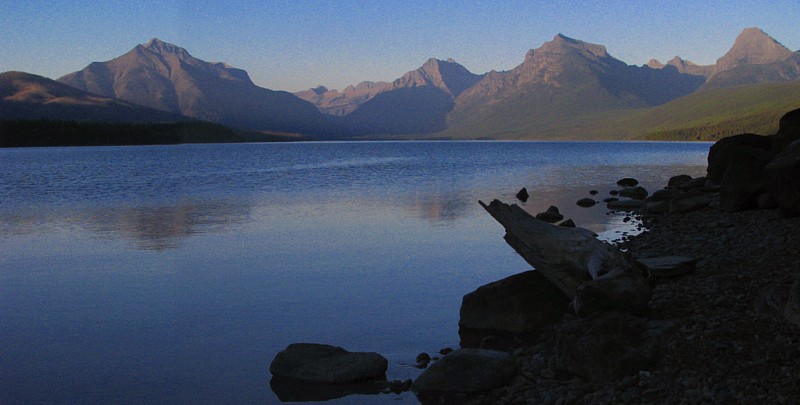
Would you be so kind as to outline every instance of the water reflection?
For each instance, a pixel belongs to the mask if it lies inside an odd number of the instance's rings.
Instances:
[[[28,209],[20,209],[0,214],[0,235],[8,236],[45,233],[64,228],[89,231],[93,236],[107,239],[120,239],[132,241],[135,249],[160,251],[178,248],[182,240],[196,234],[231,232],[239,226],[251,222],[252,205],[246,199],[238,202],[224,201],[182,201],[171,204],[132,206],[72,207],[39,207]]]

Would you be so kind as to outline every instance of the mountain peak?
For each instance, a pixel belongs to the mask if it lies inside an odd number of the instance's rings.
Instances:
[[[320,95],[321,95],[329,91],[330,90],[326,87],[322,85],[318,85],[317,87],[311,89],[315,94]]]
[[[553,40],[542,45],[537,51],[541,50],[546,53],[550,52],[559,53],[563,53],[564,50],[571,49],[581,52],[586,52],[600,58],[604,58],[609,56],[605,47],[605,46],[594,44],[571,38],[559,33],[553,39]]]
[[[728,70],[737,66],[749,64],[765,64],[779,61],[787,58],[793,53],[789,49],[757,27],[752,27],[744,30],[738,35],[732,47],[724,56],[717,60],[716,69],[717,72]]]
[[[191,56],[185,49],[173,44],[165,42],[159,39],[154,37],[147,42],[143,46],[147,49],[153,52],[164,55],[165,54],[170,54],[175,55],[181,58],[191,58]]]

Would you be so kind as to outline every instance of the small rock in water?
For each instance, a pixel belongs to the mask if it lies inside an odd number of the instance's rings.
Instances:
[[[598,191],[596,190],[590,190],[589,193],[591,195],[597,195],[598,193]]]
[[[270,371],[273,376],[279,378],[287,378],[301,381],[311,384],[322,384],[326,385],[351,383],[376,378],[384,377],[388,366],[388,360],[377,353],[368,352],[349,352],[339,347],[321,344],[296,343],[290,345],[285,349],[277,354],[270,365]]]
[[[610,190],[609,193],[610,195],[614,195],[615,196],[619,194],[619,191],[617,190]]]
[[[439,353],[440,354],[444,356],[452,352],[453,350],[452,348],[448,347],[440,350]]]
[[[525,202],[529,199],[529,195],[527,190],[525,189],[527,188],[523,188],[516,194],[516,198],[521,201],[524,202]]]
[[[602,201],[606,203],[617,201],[620,199],[615,197],[614,197],[610,197],[605,199]]]
[[[431,358],[429,354],[424,352],[422,352],[416,356],[416,363],[415,367],[420,368],[426,368],[430,362]]]
[[[644,188],[639,186],[637,187],[632,187],[621,190],[619,193],[620,196],[627,197],[640,200],[644,200],[648,195],[648,191]]]
[[[623,187],[634,187],[638,185],[639,184],[638,180],[637,180],[633,178],[624,178],[619,180],[616,184]]]
[[[554,206],[550,206],[546,211],[538,214],[536,216],[537,219],[550,223],[554,223],[560,221],[564,218],[562,214],[560,214],[558,208]]]
[[[587,208],[596,205],[596,201],[590,198],[585,198],[578,200],[576,204],[581,207]]]

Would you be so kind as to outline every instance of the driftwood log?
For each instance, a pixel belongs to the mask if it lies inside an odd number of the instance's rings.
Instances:
[[[644,312],[651,295],[651,291],[642,268],[627,255],[615,247],[597,239],[595,234],[586,229],[560,227],[537,219],[516,205],[511,205],[495,200],[488,205],[478,201],[506,230],[504,238],[508,244],[549,281],[571,299],[575,312],[580,315],[606,310],[622,310],[637,314]]]

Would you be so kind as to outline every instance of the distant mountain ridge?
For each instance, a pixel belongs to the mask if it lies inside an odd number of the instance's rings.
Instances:
[[[268,90],[255,85],[244,70],[233,68],[223,63],[209,63],[193,57],[185,49],[154,38],[145,44],[136,46],[126,54],[106,62],[93,62],[84,69],[61,77],[58,81],[81,90],[108,97],[113,97],[144,106],[245,129],[309,133],[320,133],[331,129],[331,124],[313,105],[286,92]]]
[[[675,69],[655,69],[628,65],[608,54],[606,47],[574,39],[559,34],[537,49],[528,51],[522,64],[507,72],[489,72],[483,79],[456,98],[455,107],[448,117],[449,127],[444,136],[460,131],[499,133],[507,137],[518,137],[521,132],[535,132],[536,128],[568,119],[573,115],[608,110],[637,108],[656,105],[689,94],[698,88],[705,80],[701,77],[680,73]]]
[[[335,116],[342,116],[350,113],[375,96],[389,88],[392,84],[385,82],[374,82],[364,81],[355,86],[350,85],[341,92],[337,90],[329,90],[325,86],[321,86],[300,92],[293,93],[298,97],[315,105],[322,113]]]
[[[22,72],[0,72],[0,119],[55,120],[142,123],[188,121],[191,118],[172,113],[145,107],[125,101],[89,93],[44,77]]]
[[[106,62],[94,62],[82,70],[62,77],[58,80],[82,90],[237,128],[317,135],[317,139],[363,138],[410,137],[513,139],[535,139],[543,134],[551,137],[563,130],[571,137],[584,131],[591,138],[592,125],[603,126],[606,120],[663,105],[701,91],[712,92],[731,87],[792,82],[800,79],[800,53],[792,52],[758,28],[747,28],[738,36],[730,50],[713,65],[701,66],[676,56],[665,64],[654,59],[642,66],[629,65],[611,56],[605,47],[558,34],[551,40],[527,52],[521,64],[508,71],[475,74],[453,60],[429,59],[420,67],[390,82],[363,82],[338,91],[321,86],[294,94],[264,89],[253,84],[246,72],[223,63],[210,63],[194,58],[184,48],[155,39],[136,47],[124,55]],[[778,103],[753,105],[761,128],[768,124],[761,121],[778,113],[761,110],[778,107]],[[721,101],[713,95],[691,98],[676,111],[689,111],[691,103]],[[637,127],[646,127],[643,120],[658,116],[645,114],[635,121]],[[679,133],[680,128],[668,127],[658,134]],[[767,94],[765,89],[730,94]],[[766,98],[759,96],[757,103],[764,103]],[[701,122],[691,127],[702,128]]]
[[[454,98],[478,81],[483,76],[474,74],[450,58],[444,61],[430,57],[420,68],[408,72],[392,82],[362,82],[355,86],[348,86],[341,92],[321,86],[293,94],[316,105],[321,112],[331,115],[342,116],[349,114],[382,93],[396,90],[428,86],[438,88]]]

